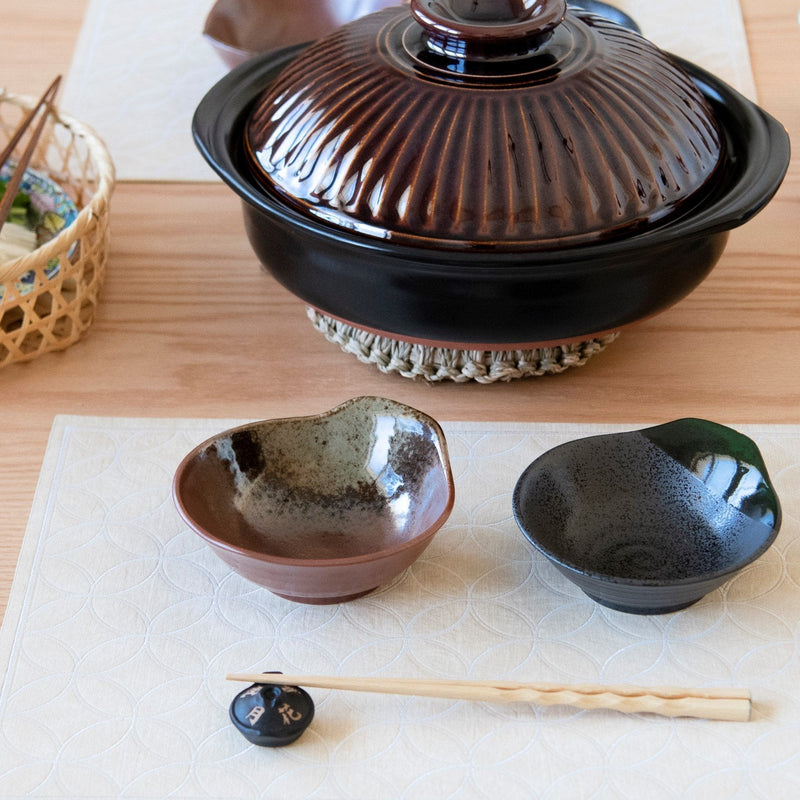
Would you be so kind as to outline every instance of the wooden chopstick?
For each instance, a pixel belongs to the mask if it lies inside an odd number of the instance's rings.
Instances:
[[[290,675],[279,673],[228,674],[227,680],[261,684],[277,684],[353,691],[408,695],[491,702],[524,702],[542,705],[565,705],[585,709],[609,709],[624,713],[649,713],[673,717],[681,716],[730,721],[746,721],[750,719],[751,699],[749,691],[744,689],[689,689],[674,687],[644,687],[620,685],[525,683],[506,681],[462,681],[411,679],[337,677],[310,675]]]
[[[0,167],[2,167],[8,159],[21,138],[42,106],[46,103],[52,103],[61,81],[62,76],[58,75],[46,90],[35,106],[30,110],[14,133],[4,149],[0,153]]]
[[[58,75],[44,93],[36,105],[26,116],[18,127],[6,146],[0,154],[0,168],[4,165],[12,153],[14,149],[39,112],[44,108],[44,112],[32,134],[27,145],[14,170],[5,190],[0,206],[0,231],[6,220],[36,146],[45,126],[51,106],[54,100],[61,82],[61,76]]]

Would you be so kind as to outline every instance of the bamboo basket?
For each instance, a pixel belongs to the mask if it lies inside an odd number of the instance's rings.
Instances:
[[[74,221],[52,239],[25,256],[0,264],[0,367],[16,362],[29,361],[47,352],[65,349],[83,336],[93,322],[107,265],[109,237],[109,203],[115,184],[115,170],[107,147],[89,127],[55,109],[51,115],[29,166],[46,174],[72,198],[79,212]],[[36,105],[36,98],[14,94],[0,87],[0,142],[8,141],[27,111]],[[28,278],[24,292],[19,287],[24,275]],[[32,287],[28,275],[33,272]]]

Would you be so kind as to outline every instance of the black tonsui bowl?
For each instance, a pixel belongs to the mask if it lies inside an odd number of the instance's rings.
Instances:
[[[525,470],[515,486],[512,502],[514,516],[523,534],[558,569],[595,601],[612,609],[639,614],[669,613],[685,608],[724,584],[767,551],[781,528],[781,505],[756,443],[737,431],[707,420],[685,419],[637,431],[588,437],[569,442],[544,453]]]

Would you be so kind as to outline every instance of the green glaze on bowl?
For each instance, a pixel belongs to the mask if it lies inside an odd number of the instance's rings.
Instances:
[[[705,420],[691,418],[642,430],[641,434],[692,473],[707,487],[708,491],[751,518],[773,529],[780,524],[780,507],[778,497],[768,477],[767,469],[759,449],[751,439],[728,427]]]

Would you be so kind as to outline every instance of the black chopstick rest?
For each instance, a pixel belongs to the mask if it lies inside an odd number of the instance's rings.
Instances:
[[[253,744],[268,747],[278,747],[290,744],[298,739],[310,724],[314,715],[314,703],[309,694],[300,687],[277,684],[254,684],[236,695],[230,706],[230,718],[238,730]]]

